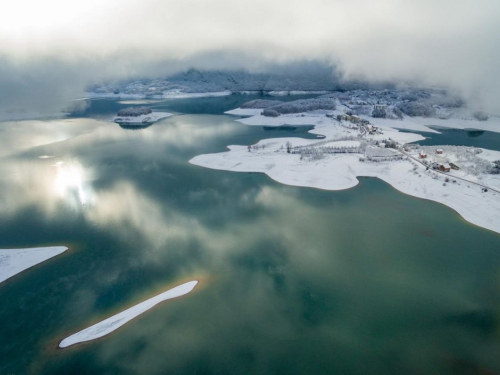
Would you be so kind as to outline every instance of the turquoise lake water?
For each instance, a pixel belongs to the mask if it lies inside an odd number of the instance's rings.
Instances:
[[[406,131],[419,134],[426,138],[425,140],[417,142],[423,146],[446,145],[450,144],[453,145],[473,147],[478,147],[500,151],[500,133],[479,130],[469,129],[464,130],[460,129],[452,129],[433,126],[429,127],[439,132],[439,134],[426,132]]]
[[[142,130],[127,130],[107,120],[127,104],[108,100],[89,101],[87,108],[67,119],[0,123],[0,248],[66,245],[71,250],[0,284],[0,374],[364,374],[499,374],[500,368],[500,236],[470,224],[444,205],[401,194],[381,180],[363,177],[354,189],[335,192],[281,185],[261,174],[217,171],[190,165],[187,160],[199,154],[224,151],[229,144],[252,144],[261,139],[291,136],[317,138],[302,128],[273,131],[243,125],[223,113],[254,97],[232,97],[155,102],[148,105],[177,114]],[[193,278],[201,284],[188,296],[165,302],[102,339],[62,350],[56,348],[61,339],[143,300]]]

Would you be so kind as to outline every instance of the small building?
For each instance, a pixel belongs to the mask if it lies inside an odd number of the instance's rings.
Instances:
[[[436,154],[443,154],[443,149],[436,149]]]
[[[392,149],[369,146],[366,149],[365,154],[365,158],[370,161],[387,161],[400,160],[403,158],[400,153]]]
[[[449,163],[449,166],[450,164],[451,169],[458,170],[460,169],[457,165],[453,163]]]
[[[427,158],[427,154],[426,153],[421,151],[420,153],[419,151],[419,158],[422,159]]]
[[[444,164],[439,164],[439,170],[442,172],[450,172],[451,166],[447,163],[442,163]]]

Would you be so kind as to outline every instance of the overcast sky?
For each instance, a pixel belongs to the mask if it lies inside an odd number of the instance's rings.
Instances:
[[[338,66],[347,78],[354,77],[377,81],[390,79],[411,80],[430,85],[451,86],[491,110],[500,110],[500,1],[496,0],[282,0],[258,0],[248,1],[226,0],[42,0],[17,0],[4,3],[0,15],[0,101],[4,107],[30,105],[48,108],[57,101],[80,95],[88,81],[138,76],[163,76],[189,67],[264,70],[271,65],[310,60]]]

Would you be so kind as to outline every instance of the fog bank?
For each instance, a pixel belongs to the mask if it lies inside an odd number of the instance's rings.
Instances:
[[[464,1],[368,0],[313,0],[306,2],[267,1],[259,0],[248,3],[217,0],[206,2],[199,0],[171,1],[148,0],[142,1],[69,1],[51,0],[40,2],[22,0],[5,6],[0,16],[0,109],[4,111],[21,107],[46,111],[62,107],[60,102],[82,95],[86,84],[101,80],[167,76],[191,68],[224,70],[231,69],[267,72],[284,65],[307,61],[334,67],[346,79],[359,79],[377,82],[392,80],[417,82],[422,85],[449,86],[488,111],[499,111],[500,74],[497,68],[500,62],[500,2],[493,0]]]

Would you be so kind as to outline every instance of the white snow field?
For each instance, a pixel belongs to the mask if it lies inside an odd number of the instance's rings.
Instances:
[[[62,253],[69,248],[62,246],[57,246],[55,247],[25,248],[26,249],[0,249],[0,283],[17,274],[44,261]]]
[[[195,280],[180,285],[136,305],[113,316],[68,337],[61,341],[59,345],[60,348],[65,348],[75,344],[100,338],[111,333],[131,320],[145,312],[161,302],[185,295],[192,291],[199,281]]]
[[[402,120],[375,118],[368,116],[362,115],[358,117],[371,121],[370,123],[382,129],[397,129],[412,130],[421,132],[438,133],[440,132],[428,126],[433,126],[454,129],[469,129],[482,130],[500,133],[500,117],[493,116],[487,121],[468,120],[456,119],[442,119],[404,116]],[[236,121],[238,121],[246,125],[267,126],[300,125],[317,125],[319,121],[324,121],[324,115],[320,113],[316,114],[312,113],[300,113],[281,115],[277,117],[269,117],[261,115],[263,109],[253,108],[237,108],[224,113],[231,115],[245,117]],[[343,107],[339,104],[336,110],[326,112],[333,114],[343,114]]]
[[[283,184],[332,190],[340,190],[353,187],[358,184],[357,176],[376,177],[388,183],[399,191],[417,197],[436,201],[454,209],[467,221],[490,230],[500,233],[500,192],[500,176],[483,174],[477,175],[463,175],[454,171],[446,175],[437,173],[412,160],[387,161],[375,162],[359,160],[365,155],[344,153],[329,154],[318,160],[303,157],[299,154],[290,154],[286,152],[286,143],[290,142],[294,146],[312,146],[317,142],[330,147],[342,147],[345,137],[355,134],[324,114],[318,113],[308,113],[267,117],[258,114],[258,109],[244,109],[240,108],[226,113],[241,116],[252,116],[236,120],[244,124],[260,126],[307,125],[315,125],[311,133],[326,135],[324,140],[311,140],[299,138],[283,138],[262,140],[249,151],[247,146],[228,146],[229,151],[215,154],[200,155],[190,160],[191,164],[213,169],[241,172],[260,172]],[[424,119],[393,120],[375,121],[369,119],[383,130],[383,134],[369,135],[367,139],[382,141],[389,138],[402,144],[425,139],[418,134],[402,132],[390,127],[435,131],[423,125]],[[500,160],[500,151],[484,150],[477,156],[486,160]],[[463,124],[450,119],[446,123],[447,127],[462,128]],[[491,189],[486,192],[479,186],[460,179],[462,178],[485,185]]]
[[[169,117],[173,115],[173,114],[165,112],[153,112],[148,114],[137,116],[115,116],[112,121],[123,124],[131,125],[135,125],[139,126],[147,124],[151,124],[160,120],[161,119]]]

